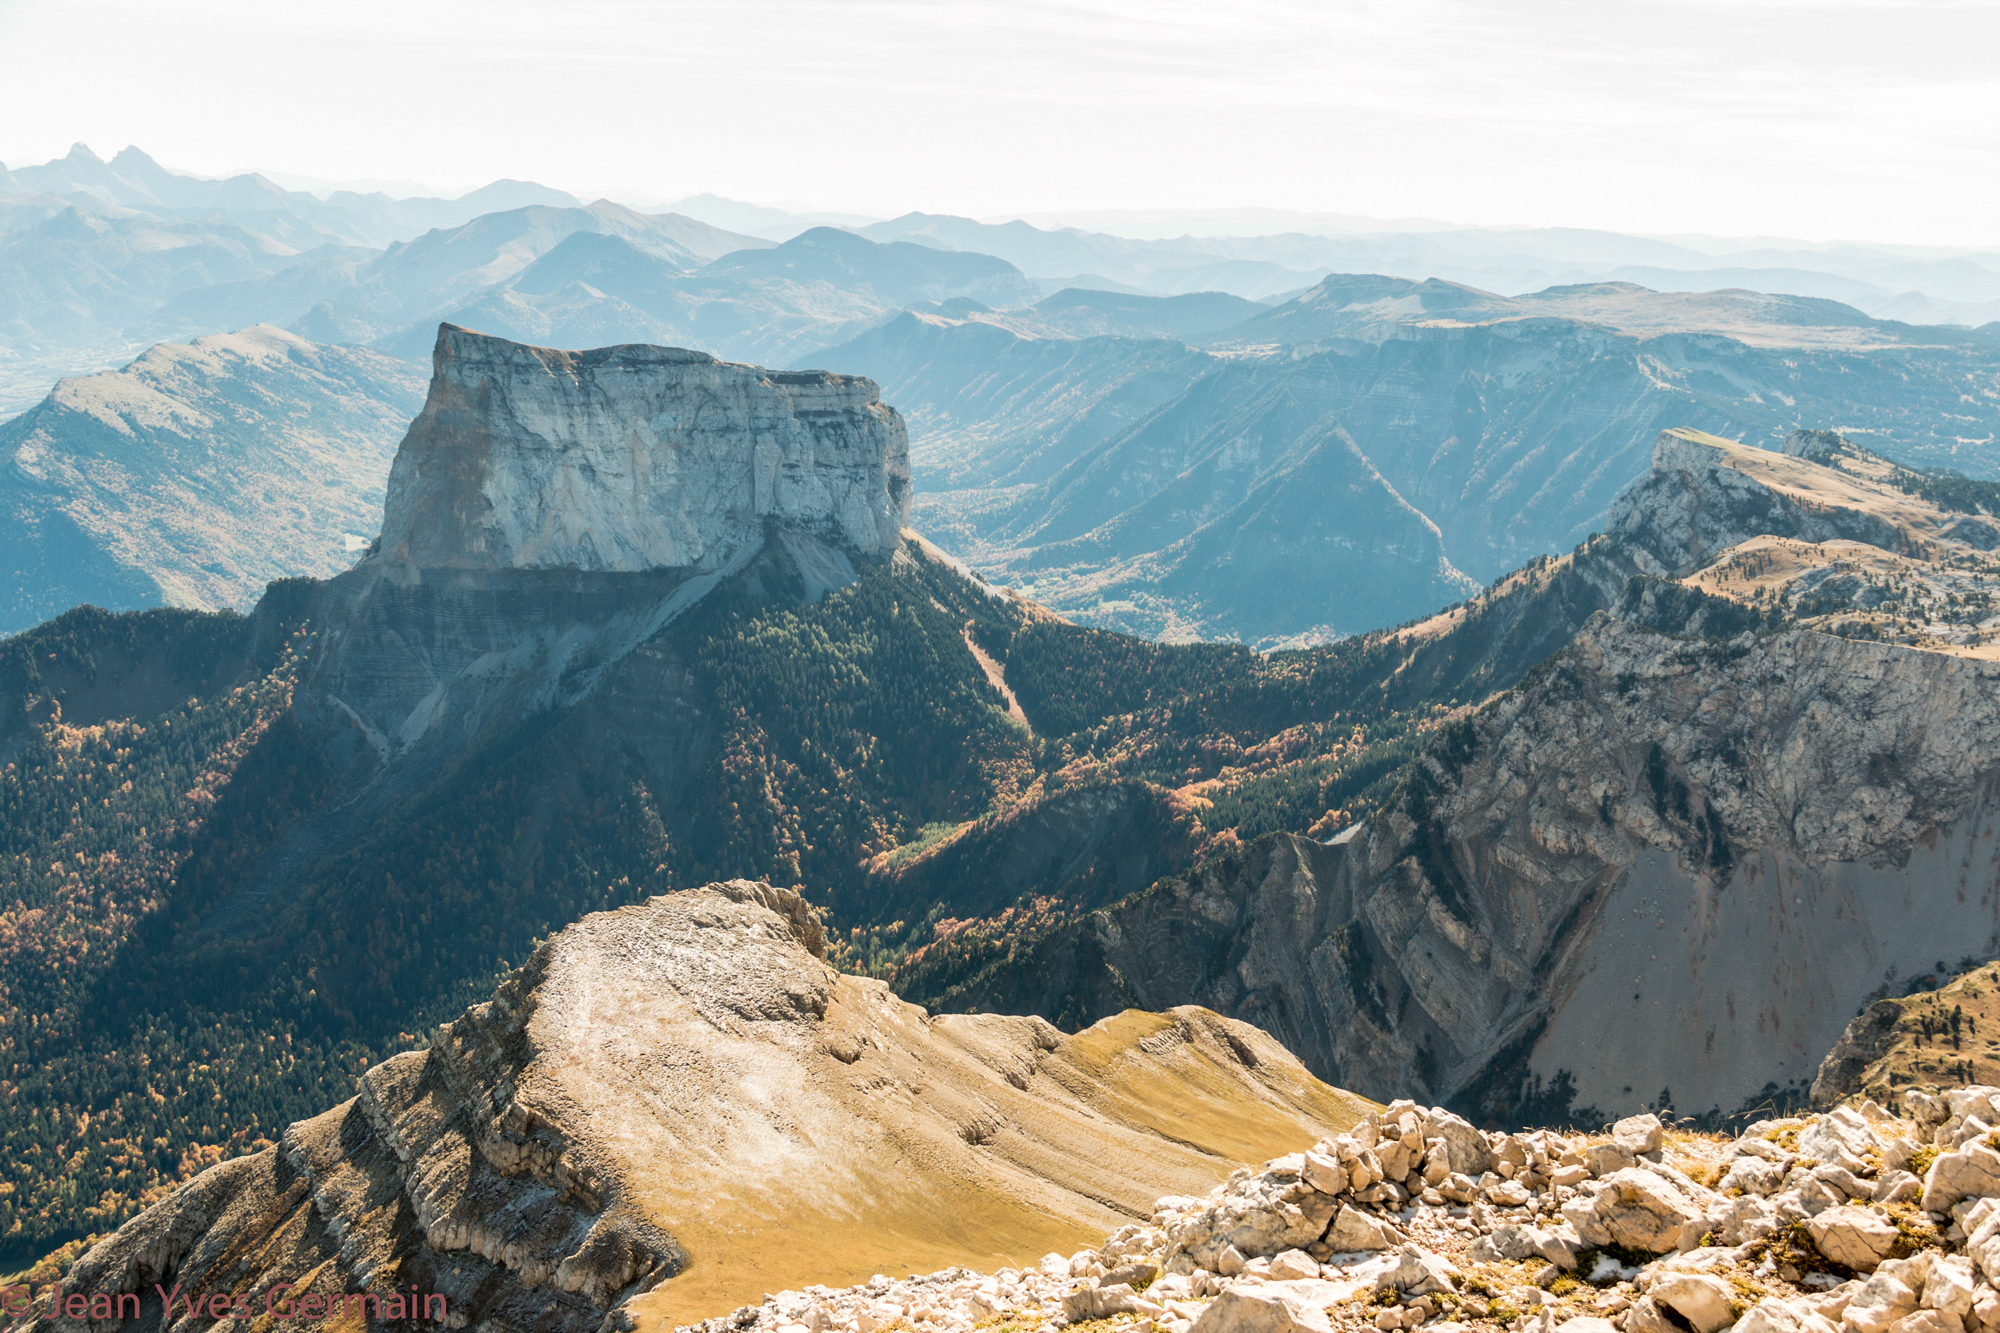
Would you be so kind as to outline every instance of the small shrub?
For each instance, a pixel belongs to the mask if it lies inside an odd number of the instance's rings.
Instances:
[[[1939,1232],[1925,1221],[1921,1220],[1915,1204],[1906,1201],[1889,1207],[1888,1214],[1898,1233],[1891,1247],[1891,1257],[1898,1259],[1909,1258],[1923,1249],[1944,1249],[1944,1242]]]

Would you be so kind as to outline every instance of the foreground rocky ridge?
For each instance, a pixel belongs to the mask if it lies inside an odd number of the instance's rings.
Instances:
[[[1869,1100],[1822,1116],[1758,1120],[1736,1138],[1671,1131],[1651,1114],[1620,1120],[1609,1133],[1484,1134],[1449,1112],[1400,1100],[1339,1136],[1234,1175],[1203,1198],[1162,1197],[1148,1222],[1121,1227],[1096,1248],[986,1275],[963,1268],[834,1290],[821,1286],[782,1292],[699,1326],[703,1333],[868,1333],[899,1327],[955,1333],[974,1327],[1131,1329],[1133,1333],[1329,1333],[1333,1330],[1553,1330],[1596,1333],[1981,1333],[2000,1325],[2000,1156],[1990,1145],[2000,1088],[1973,1087],[1940,1096],[1911,1090],[1895,1115]]]
[[[585,918],[553,938],[489,1000],[440,1028],[429,1050],[405,1052],[367,1071],[357,1098],[289,1128],[274,1147],[211,1168],[89,1249],[67,1276],[66,1290],[139,1295],[144,1319],[181,1330],[208,1326],[210,1315],[163,1311],[155,1283],[192,1292],[266,1292],[291,1283],[294,1299],[352,1291],[443,1295],[454,1327],[596,1330],[621,1306],[644,1318],[690,1317],[785,1281],[1042,1249],[1142,1216],[1161,1189],[1191,1190],[1297,1136],[1354,1123],[1367,1104],[1319,1083],[1264,1033],[1198,1010],[1127,1016],[1067,1038],[1038,1018],[927,1015],[875,982],[827,967],[819,919],[795,891],[736,880]],[[79,1327],[84,1321],[43,1311],[40,1327]]]

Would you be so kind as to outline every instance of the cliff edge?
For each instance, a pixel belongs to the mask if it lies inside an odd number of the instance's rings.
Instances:
[[[690,350],[634,344],[575,352],[528,346],[445,324],[439,327],[430,395],[396,454],[388,485],[381,550],[387,557],[423,568],[618,571],[716,568],[758,541],[767,518],[864,555],[888,555],[894,548],[910,504],[907,432],[867,379],[824,372],[784,372],[730,363]]]

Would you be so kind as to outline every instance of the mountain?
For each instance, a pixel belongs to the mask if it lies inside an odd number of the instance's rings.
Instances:
[[[0,565],[7,575],[0,633],[17,633],[85,601],[115,609],[161,604],[214,609],[252,606],[272,579],[336,574],[378,525],[382,490],[401,423],[421,400],[422,380],[410,364],[358,349],[318,346],[266,325],[153,348],[122,370],[60,381],[39,405],[0,427],[0,452],[8,461],[0,492],[9,519]]]
[[[1367,668],[1211,646],[1175,650],[1073,627],[980,582],[899,525],[905,501],[902,422],[867,382],[821,372],[771,372],[662,348],[559,353],[445,329],[428,399],[391,469],[381,547],[335,579],[278,581],[251,615],[77,610],[0,643],[0,902],[14,903],[0,932],[0,1014],[57,1014],[18,1049],[34,1071],[0,1109],[0,1227],[33,1248],[105,1228],[218,1154],[233,1156],[353,1093],[355,1075],[478,998],[563,922],[746,870],[805,892],[830,916],[829,956],[848,969],[885,973],[946,917],[1038,921],[1058,902],[1098,907],[1187,865],[1211,841],[1370,802],[1434,719],[1356,704]],[[1265,782],[1279,755],[1317,765],[1308,788]],[[79,1126],[54,1171],[45,1126]],[[1234,799],[1232,824],[1196,812]],[[1209,807],[1173,793],[1206,781]]]
[[[1604,535],[1472,606],[1386,636],[1411,652],[1403,671],[1446,657],[1476,690],[1431,689],[1433,700],[1519,684],[1443,730],[1379,812],[1326,845],[1285,833],[1070,924],[979,969],[977,952],[933,964],[916,993],[928,1002],[1092,1015],[1133,1003],[1198,1003],[1266,1025],[1320,1075],[1373,1094],[1413,1087],[1502,1118],[1592,1121],[1669,1086],[1677,1109],[1723,1115],[1776,1095],[1798,1098],[1854,1012],[1938,956],[2000,947],[2000,916],[1991,900],[1961,888],[1991,878],[1991,732],[2000,725],[2000,675],[1988,659],[1997,531],[1965,498],[1925,498],[1925,481],[1826,433],[1800,432],[1779,455],[1687,431],[1661,436],[1650,475],[1619,500]],[[1512,624],[1588,616],[1568,645],[1524,676],[1475,672],[1495,603],[1517,602]],[[1639,571],[1589,597],[1588,565]]]
[[[873,981],[828,966],[820,922],[797,892],[738,879],[652,899],[567,926],[484,1001],[439,1028],[428,1049],[402,1053],[362,1074],[359,1095],[286,1129],[279,1143],[210,1170],[122,1228],[74,1270],[161,1305],[148,1284],[259,1291],[288,1282],[296,1299],[360,1290],[425,1293],[456,1326],[524,1325],[589,1333],[620,1307],[654,1322],[685,1323],[788,1284],[1036,1255],[1080,1243],[1148,1209],[1159,1194],[1202,1191],[1243,1162],[1357,1123],[1367,1104],[1318,1082],[1263,1033],[1198,1010],[1128,1015],[1067,1038],[1042,1020],[991,1015],[932,1018]]]
[[[1454,574],[1416,578],[1433,545],[1452,570],[1481,582],[1587,536],[1623,487],[1642,474],[1657,432],[1679,424],[1776,443],[1802,421],[1838,421],[1910,464],[1991,474],[1999,416],[1962,385],[1992,372],[1996,344],[1980,333],[1889,325],[1832,303],[1734,292],[1691,297],[1611,284],[1508,299],[1455,284],[1380,277],[1332,277],[1298,299],[1193,341],[1212,355],[1177,357],[1097,338],[1057,351],[1018,314],[902,317],[826,354],[826,363],[877,378],[911,413],[919,524],[993,582],[1014,585],[1069,617],[1150,635],[1234,636],[1268,644],[1360,631],[1425,613],[1458,596]],[[1252,552],[1268,526],[1256,496],[1272,492],[1335,524],[1315,551]],[[1342,503],[1365,493],[1437,534],[1354,539],[1338,531]],[[1356,483],[1289,470],[1338,430],[1374,475]],[[1300,560],[1314,577],[1272,585],[1259,572]],[[1386,560],[1411,573],[1390,578],[1369,563]]]
[[[126,1220],[207,1162],[243,1155],[356,1092],[356,1077],[478,999],[568,921],[744,874],[797,891],[825,917],[827,958],[936,1008],[1034,1011],[1068,1032],[1125,1007],[1132,985],[1178,988],[1239,1019],[1254,1009],[1321,1079],[1444,1090],[1468,1112],[1516,1121],[1640,1105],[1593,1039],[1608,1013],[1685,1105],[1707,1111],[1806,1077],[1873,981],[1846,960],[1900,955],[1933,929],[1979,939],[1978,901],[1938,896],[1980,808],[1993,550],[1992,483],[1903,469],[1835,437],[1799,436],[1786,454],[1678,433],[1598,538],[1561,560],[1541,559],[1432,621],[1268,656],[1234,644],[1164,645],[1068,623],[904,531],[903,425],[870,382],[827,372],[773,372],[657,347],[565,353],[444,329],[427,401],[391,469],[381,546],[336,578],[275,583],[251,615],[76,610],[0,644],[0,903],[0,1000],[24,1070],[0,1111],[0,1224],[29,1252]],[[1731,928],[1663,951],[1664,914],[1709,904]],[[1656,1012],[1601,992],[1640,943]],[[1779,873],[1811,926],[1773,941],[1765,886]],[[1788,1023],[1775,1047],[1741,1028],[1775,1004]],[[1722,1060],[1684,1038],[1690,1016],[1717,1027]]]
[[[31,406],[57,377],[127,359],[151,345],[269,322],[322,341],[373,343],[416,322],[422,336],[410,355],[420,359],[438,320],[432,317],[500,288],[569,236],[583,232],[621,238],[680,274],[740,249],[770,244],[672,215],[645,215],[603,200],[586,208],[538,204],[460,219],[374,251],[321,231],[268,228],[266,218],[224,210],[135,210],[90,194],[74,205],[44,194],[20,197],[24,225],[0,233],[0,322],[9,343],[0,354],[0,409]],[[511,186],[484,194],[493,203],[524,194]],[[39,201],[61,204],[52,215]]]
[[[999,487],[1046,479],[1062,466],[1178,393],[1214,367],[1216,359],[1174,340],[1107,337],[1039,337],[1017,331],[1012,322],[1022,316],[958,318],[907,311],[818,356],[821,363],[847,372],[864,365],[882,382],[898,385],[898,405],[910,421],[913,434],[912,464],[922,506],[931,492]]]
[[[1133,338],[1188,338],[1234,326],[1262,312],[1260,303],[1219,291],[1195,292],[1165,297],[1067,287],[1042,299],[1028,310],[996,314],[988,310],[941,310],[937,312],[961,318],[983,319],[1031,336],[1078,338],[1110,336]]]
[[[418,359],[427,350],[443,312],[468,316],[479,300],[511,289],[538,262],[577,236],[600,236],[621,242],[661,274],[686,274],[722,255],[767,244],[670,214],[641,214],[619,205],[597,202],[585,208],[524,208],[483,216],[449,230],[433,230],[405,244],[393,244],[364,264],[347,268],[313,294],[364,328],[380,349]],[[300,304],[295,277],[238,289],[232,312],[266,309],[266,318],[312,318]],[[184,306],[168,306],[157,318],[174,321],[208,316],[209,297],[196,291]],[[546,290],[546,269],[529,286]],[[573,261],[558,255],[557,266]]]
[[[502,179],[451,200],[423,197],[394,199],[382,194],[335,191],[324,198],[283,188],[254,172],[217,180],[169,171],[135,146],[128,146],[107,163],[79,142],[62,159],[20,168],[1,186],[65,197],[95,211],[104,206],[143,211],[161,217],[221,215],[234,224],[288,239],[311,237],[309,244],[330,242],[373,248],[438,228],[454,228],[484,213],[531,206],[576,207],[579,201],[564,192],[529,182]]]
[[[1309,285],[1329,271],[1316,255],[1316,237],[1266,237],[1233,242],[1183,237],[1171,242],[1144,242],[1072,229],[1043,230],[1020,220],[991,224],[953,216],[915,213],[857,228],[857,234],[878,241],[910,242],[950,251],[997,255],[1044,283],[1044,291],[1104,278],[1134,286],[1134,292],[1174,294],[1220,290],[1256,300]]]
[[[1549,317],[1589,322],[1632,334],[1716,333],[1753,346],[1860,350],[1901,345],[1928,347],[1991,346],[1963,330],[1915,327],[1876,320],[1837,301],[1743,291],[1659,292],[1624,281],[1562,286],[1510,298],[1443,280],[1411,281],[1377,276],[1334,275],[1285,305],[1261,314],[1208,340],[1212,345],[1242,348],[1274,343],[1289,346],[1344,338],[1379,339],[1407,326],[1441,327]]]
[[[769,250],[740,252],[717,261],[705,271],[705,276],[731,278],[750,283],[779,283],[805,289],[864,290],[873,294],[879,303],[894,306],[921,300],[938,301],[967,296],[989,304],[1019,304],[1031,298],[1032,290],[1012,264],[988,255],[942,252],[904,242],[872,243],[833,228],[819,226]]]
[[[948,255],[907,244],[879,245],[830,228],[816,228],[779,246],[741,249],[696,267],[611,235],[594,241],[574,235],[517,274],[506,277],[467,304],[442,307],[444,320],[506,336],[573,345],[632,341],[697,346],[749,361],[796,364],[910,303],[959,299],[1026,300],[1031,293],[1017,272],[987,256]],[[375,344],[397,355],[414,356],[429,342],[434,319]]]
[[[2000,297],[2000,253],[1757,239],[1642,236],[1574,228],[1465,227],[1425,220],[1387,220],[1255,210],[1226,210],[1219,213],[1109,213],[985,220],[919,213],[872,223],[849,223],[861,236],[999,255],[1051,290],[1063,286],[1106,286],[1138,293],[1172,293],[1214,288],[1257,299],[1295,293],[1329,275],[1381,273],[1416,282],[1435,279],[1502,293],[1528,293],[1554,286],[1630,281],[1658,290],[1703,293],[1729,288],[1846,302],[1878,318],[1979,325],[1983,307]]]
[[[24,408],[44,394],[54,379],[86,365],[143,350],[123,330],[181,292],[269,277],[300,263],[301,253],[289,245],[218,220],[166,221],[141,215],[105,217],[64,204],[60,211],[0,235],[0,329],[5,329],[6,345],[0,352],[0,411]]]
[[[1197,380],[1171,402],[1066,466],[1009,506],[1015,520],[998,535],[1023,549],[1006,564],[1024,583],[1059,587],[1054,605],[1098,602],[1103,611],[1157,624],[1160,637],[1195,638],[1221,633],[1252,640],[1282,637],[1320,626],[1351,633],[1460,598],[1478,585],[1449,561],[1439,527],[1398,492],[1325,406],[1261,376],[1225,373]]]
[[[815,226],[856,227],[865,226],[872,220],[860,215],[814,211],[801,213],[729,199],[712,193],[704,193],[664,203],[668,210],[737,232],[779,242],[786,241]]]

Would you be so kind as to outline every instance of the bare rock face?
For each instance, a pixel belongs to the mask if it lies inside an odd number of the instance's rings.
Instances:
[[[891,553],[907,514],[910,496],[907,435],[900,415],[880,402],[872,381],[822,372],[783,372],[723,362],[699,352],[634,344],[572,353],[528,346],[442,324],[428,401],[398,451],[389,482],[381,549],[390,558],[423,568],[621,571],[717,568],[761,540],[766,519],[867,556]]]
[[[718,361],[704,353],[634,344],[575,353],[529,346],[441,325],[428,398],[395,456],[379,548],[316,594],[310,618],[323,635],[301,710],[337,736],[352,731],[384,762],[449,753],[493,723],[505,724],[582,698],[610,664],[628,655],[729,579],[744,574],[809,601],[856,578],[855,562],[893,557],[910,498],[904,422],[865,379],[818,372],[782,372]]]
[[[186,1294],[246,1293],[257,1311],[282,1283],[293,1301],[359,1291],[445,1299],[449,1325],[577,1332],[665,1319],[684,1323],[790,1282],[860,1281],[879,1269],[922,1268],[1070,1245],[1150,1212],[1159,1195],[1196,1193],[1281,1145],[1355,1123],[1367,1105],[1318,1082],[1265,1033],[1198,1009],[1118,1016],[1068,1038],[1039,1018],[928,1015],[875,982],[827,966],[818,919],[796,891],[735,880],[584,918],[552,939],[489,1000],[440,1028],[430,1049],[401,1054],[366,1072],[357,1098],[288,1129],[277,1146],[212,1168],[87,1251],[68,1279],[70,1291],[137,1293],[157,1317],[159,1281]],[[197,1327],[177,1310],[156,1326]]]

